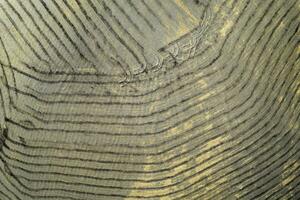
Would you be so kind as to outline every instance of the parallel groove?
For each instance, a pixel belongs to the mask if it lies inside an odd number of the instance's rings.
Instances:
[[[130,0],[125,2],[100,0],[76,1],[51,1],[30,0],[26,2],[18,0],[6,0],[0,4],[0,41],[3,48],[0,52],[1,76],[0,98],[1,102],[0,141],[0,199],[88,199],[278,199],[285,198],[295,199],[299,198],[300,142],[299,132],[300,110],[300,88],[299,29],[300,15],[298,7],[299,0],[234,1],[188,1],[182,0],[158,1],[142,1]],[[151,68],[149,51],[162,60],[157,69]],[[17,49],[16,56],[9,56]]]

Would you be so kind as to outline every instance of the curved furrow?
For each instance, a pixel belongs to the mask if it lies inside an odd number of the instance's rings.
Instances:
[[[169,161],[172,159],[167,159],[169,160],[159,162],[157,163],[154,164],[161,164],[164,162]],[[147,164],[147,163],[140,163],[143,164]],[[190,151],[186,152],[189,153],[190,153]],[[133,164],[137,164],[139,163],[135,163]],[[153,164],[155,163],[151,163],[152,164]],[[149,164],[150,164],[149,162],[148,165]],[[175,157],[174,156],[174,158],[175,158]]]
[[[273,101],[272,105],[274,103]],[[212,194],[214,194],[213,192]],[[297,80],[297,79],[296,78],[296,80]],[[297,96],[296,95],[296,97],[297,97]],[[296,120],[296,122],[297,122],[297,121]],[[223,177],[222,176],[222,178],[223,178]],[[225,183],[226,183],[226,182],[225,181]]]
[[[16,68],[14,68],[15,71],[25,75],[35,80],[41,80],[43,79],[39,79],[23,71],[21,71]],[[48,83],[61,83],[66,81],[60,80],[58,82],[53,80],[43,80],[43,82]],[[103,83],[101,84],[110,83],[108,82],[92,82],[88,81],[90,82],[77,82],[79,83],[83,83],[81,84],[88,83]],[[71,80],[66,82],[75,83],[78,81]],[[134,82],[140,82],[144,80],[142,80],[134,80]],[[153,77],[148,80],[146,81],[152,81],[153,79]],[[224,1],[221,6],[222,8],[224,5]],[[49,73],[44,74],[48,76],[49,76]],[[114,83],[119,83],[117,82],[111,82]],[[130,83],[134,83],[132,82],[127,82]],[[218,57],[221,55],[216,56]],[[35,72],[37,72],[36,70]],[[216,58],[215,59],[216,61]]]
[[[1,75],[0,82],[0,198],[16,200],[45,199],[70,199],[74,200],[115,199],[264,199],[297,198],[299,194],[299,134],[300,102],[299,17],[298,0],[286,1],[282,0],[252,1],[233,0],[199,1],[176,0],[164,1],[147,1],[129,0],[125,2],[100,0],[76,1],[64,0],[59,2],[34,0],[26,2],[19,0],[4,0],[0,5],[0,41],[3,48],[0,52]]]

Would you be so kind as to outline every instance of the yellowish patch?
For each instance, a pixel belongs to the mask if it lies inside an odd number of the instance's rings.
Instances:
[[[283,186],[285,186],[291,182],[296,176],[294,175],[292,175],[288,177],[282,180],[284,181],[281,182]]]
[[[240,9],[236,7],[233,9],[233,14],[236,16],[240,14]]]
[[[184,123],[184,130],[188,130],[192,128],[193,126],[193,122],[189,122],[191,121]]]
[[[199,163],[203,163],[192,170],[187,172],[181,173],[192,166],[188,163],[180,165],[167,172],[163,172],[162,174],[157,174],[150,178],[155,178],[157,176],[170,176],[175,175],[180,173],[185,177],[189,176],[192,173],[203,171],[199,175],[191,177],[186,181],[192,185],[204,177],[209,179],[214,172],[213,168],[208,168],[213,164],[222,160],[222,157],[216,157],[207,161],[208,162],[202,162],[205,160],[210,158],[215,155],[225,147],[218,147],[195,158],[194,162]],[[144,195],[142,196],[150,197],[154,195],[166,195],[166,194],[184,187],[184,185],[180,184],[178,185],[164,188],[156,190],[132,190],[129,194],[129,196]],[[166,186],[170,185],[176,180],[172,178],[169,178],[162,181],[149,183],[143,183],[137,182],[132,185],[132,187],[141,187],[148,188],[146,187]],[[207,143],[203,150],[207,149],[221,143],[227,137],[219,137]],[[218,180],[210,186],[204,188],[206,191],[211,190],[221,183],[226,182],[226,178],[223,178]],[[177,159],[172,162],[172,165],[176,165],[182,162],[182,159]],[[154,170],[150,165],[145,165],[144,168],[145,171]],[[153,160],[153,158],[147,156],[146,160]],[[169,199],[169,197],[167,196],[159,199]],[[183,146],[182,152],[186,150]],[[129,199],[131,198],[126,198]]]
[[[285,27],[285,23],[281,21],[279,25],[280,28],[284,28]]]
[[[211,124],[208,125],[203,128],[203,131],[211,130],[213,127],[213,125]]]
[[[199,101],[203,101],[202,100],[207,98],[213,94],[208,92],[198,98]],[[201,107],[203,106],[201,104],[197,104]]]
[[[284,186],[288,185],[289,183],[295,179],[296,175],[298,172],[297,168],[300,166],[300,162],[299,160],[295,161],[296,160],[292,159],[290,160],[284,165],[283,172],[281,176],[282,176],[282,180],[281,184]],[[293,163],[295,164],[292,164]]]
[[[223,148],[223,146],[222,148],[221,146],[217,148],[205,153],[205,154],[202,155],[196,158],[197,163],[198,162],[202,162],[207,159],[211,157],[211,156],[215,154]],[[225,137],[221,137],[217,138],[207,143],[204,149],[202,150],[206,150],[219,144],[223,141],[224,141]],[[212,160],[208,162],[203,164],[203,166],[204,168],[210,166],[211,162],[214,162],[214,160]],[[220,158],[214,158],[217,160]]]
[[[158,105],[158,104],[159,103],[155,102],[153,103],[149,106],[149,110],[151,113],[155,111]]]
[[[220,35],[224,37],[225,35],[226,37],[226,35],[230,29],[233,25],[233,21],[229,20],[228,19],[225,23],[225,24],[220,30]]]
[[[300,90],[299,88],[296,92],[297,95],[300,95]]]
[[[297,49],[297,54],[300,54],[300,44]]]
[[[78,71],[82,73],[95,73],[95,71],[96,73],[95,68],[89,67],[82,67],[84,68],[79,68]]]
[[[183,35],[184,35],[190,31],[190,29],[184,24],[186,23],[183,23],[180,19],[179,23],[179,27],[176,32],[176,36],[179,37]]]
[[[206,143],[206,146],[208,149],[216,146],[220,144],[224,141],[224,137],[220,137],[222,136],[218,137]]]
[[[198,84],[203,87],[207,86],[207,85],[206,81],[205,81],[201,79],[201,80],[198,81]]]
[[[69,11],[69,8],[65,6],[60,6],[60,10],[61,8],[63,12],[67,17],[67,18],[71,19],[73,18],[73,14],[72,13],[70,9]],[[68,1],[69,4],[72,9],[74,9],[75,13],[77,9],[78,10],[77,6],[75,2],[76,1]]]
[[[284,166],[284,172],[286,173],[288,171],[292,171],[299,167],[300,165],[300,160],[296,161],[296,162],[294,161],[296,160],[289,160]],[[292,162],[295,162],[295,163],[292,165],[290,165]]]
[[[220,9],[220,4],[215,4],[217,5],[213,6],[213,10],[216,14]]]
[[[188,7],[186,6],[185,5],[181,0],[175,0],[175,2],[179,8],[180,7],[190,18],[189,18],[194,24],[198,24],[199,21],[197,19],[190,11]]]
[[[279,102],[282,102],[284,98],[283,96],[279,96],[278,99]]]
[[[171,129],[166,133],[168,134],[175,135],[179,133],[181,133],[190,129],[193,127],[193,122],[194,121],[191,120],[187,121]]]

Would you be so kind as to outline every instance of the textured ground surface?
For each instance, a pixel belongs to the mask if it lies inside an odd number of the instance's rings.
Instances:
[[[147,199],[300,199],[300,75],[299,44],[300,0],[133,0],[0,0],[0,193],[0,200],[60,199],[65,200]]]

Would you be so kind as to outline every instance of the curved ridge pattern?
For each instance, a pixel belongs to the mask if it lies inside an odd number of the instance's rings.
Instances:
[[[300,49],[299,42],[300,11],[300,0],[165,0],[85,0],[48,0],[1,0],[0,6],[0,200],[52,199],[91,200],[106,199],[284,199],[300,199]]]

